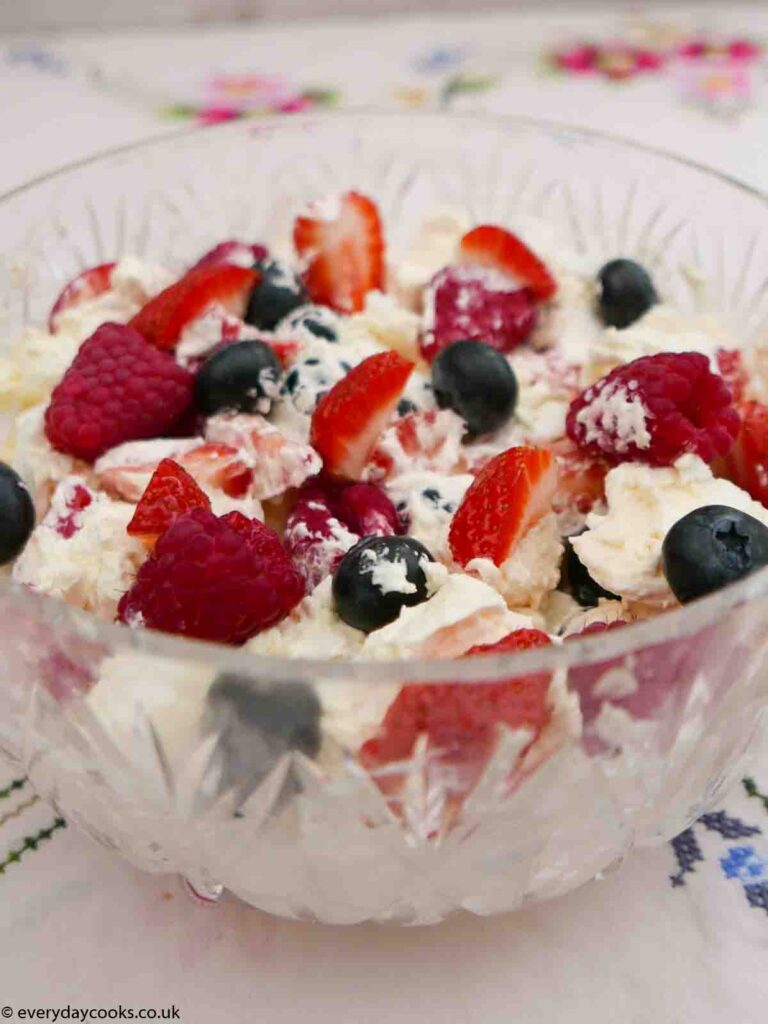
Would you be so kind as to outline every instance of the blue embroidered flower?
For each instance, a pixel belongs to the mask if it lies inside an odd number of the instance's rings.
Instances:
[[[435,74],[455,68],[461,64],[465,56],[465,51],[457,47],[438,47],[416,58],[414,62],[414,70],[426,74]]]
[[[66,72],[67,64],[65,60],[51,51],[41,47],[31,45],[12,47],[6,51],[6,60],[9,64],[28,65],[41,72],[61,75]]]
[[[768,877],[768,858],[761,855],[751,846],[730,847],[727,856],[720,858],[720,864],[727,878],[736,878],[745,885],[753,884]]]

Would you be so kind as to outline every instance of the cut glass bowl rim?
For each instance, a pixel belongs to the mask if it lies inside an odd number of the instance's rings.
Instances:
[[[48,623],[71,627],[91,641],[108,643],[112,650],[129,650],[139,654],[208,665],[224,671],[288,682],[320,677],[325,681],[372,683],[411,682],[451,683],[490,682],[525,673],[556,670],[621,657],[641,649],[691,636],[745,603],[768,594],[768,566],[727,587],[686,605],[609,632],[572,638],[565,643],[510,654],[470,656],[458,659],[338,660],[278,657],[253,654],[243,649],[106,622],[59,599],[27,590],[7,576],[0,576],[0,592],[21,608],[27,607]],[[660,147],[637,142],[611,133],[553,120],[519,115],[469,112],[397,111],[351,107],[342,111],[264,116],[216,125],[173,130],[109,148],[60,166],[0,194],[1,207],[41,185],[61,179],[79,169],[106,164],[115,157],[144,151],[204,133],[206,137],[255,131],[266,126],[277,132],[294,129],[301,125],[348,124],[351,129],[374,121],[401,122],[425,121],[484,124],[502,129],[518,127],[574,137],[584,142],[609,145],[687,167],[767,204],[768,194],[724,172]]]

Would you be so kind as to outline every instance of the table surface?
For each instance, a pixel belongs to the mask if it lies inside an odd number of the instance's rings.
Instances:
[[[768,797],[768,741],[753,750],[750,774],[718,808],[671,844],[634,854],[620,871],[559,900],[496,919],[457,918],[433,929],[332,928],[272,919],[229,900],[213,910],[193,903],[174,879],[144,876],[65,826],[25,783],[0,767],[0,1008],[4,1007],[179,1007],[181,1021],[341,1021],[625,1022],[633,1024],[764,1022],[768,989]],[[755,6],[663,9],[663,15],[597,12],[413,18],[279,27],[260,24],[159,33],[0,38],[0,191],[96,151],[185,126],[263,111],[369,105],[405,109],[477,109],[539,116],[591,126],[674,150],[768,190],[768,95],[766,62],[750,45],[768,37],[768,9]],[[656,64],[655,55],[687,41],[692,58]],[[599,43],[599,51],[576,48],[587,40]]]

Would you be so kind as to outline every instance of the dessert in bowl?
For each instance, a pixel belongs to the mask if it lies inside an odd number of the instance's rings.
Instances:
[[[667,839],[713,802],[737,770],[765,702],[768,419],[764,326],[768,214],[762,196],[676,159],[577,131],[511,119],[351,115],[241,124],[164,140],[105,156],[28,186],[1,202],[5,317],[0,392],[8,423],[0,490],[3,520],[0,636],[5,664],[0,742],[67,818],[146,869],[179,872],[210,898],[225,888],[266,911],[329,921],[433,922],[460,908],[487,915],[565,891],[619,862],[632,846]]]

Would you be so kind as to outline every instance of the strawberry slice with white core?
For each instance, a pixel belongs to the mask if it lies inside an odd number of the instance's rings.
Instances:
[[[325,469],[330,475],[350,479],[359,479],[378,440],[389,421],[415,365],[392,350],[370,356],[357,365],[322,398],[313,413],[309,441],[322,458]]]
[[[433,410],[407,413],[385,429],[375,447],[365,468],[364,478],[373,481],[385,480],[402,473],[418,470],[449,474],[456,471],[460,466],[463,456],[462,440],[466,430],[465,422],[452,410]]]
[[[66,285],[56,300],[49,316],[48,327],[51,334],[56,334],[59,327],[62,314],[66,311],[94,299],[111,289],[112,273],[116,265],[113,261],[93,267],[84,271]]]
[[[464,566],[475,558],[489,559],[497,566],[501,566],[517,543],[532,526],[552,510],[552,502],[557,486],[557,469],[552,451],[522,446],[509,449],[494,457],[480,472],[467,491],[451,522],[449,540],[452,555],[457,563]]]
[[[348,192],[342,195],[310,204],[308,211],[295,219],[293,234],[294,245],[303,269],[302,277],[308,294],[314,303],[327,306],[341,313],[349,314],[363,310],[366,293],[375,290],[383,290],[385,269],[383,231],[377,206],[371,199],[356,192]]]
[[[529,290],[538,301],[546,301],[552,298],[558,286],[545,264],[530,248],[515,235],[503,228],[492,225],[480,225],[464,235],[459,244],[459,259],[461,263],[493,268],[507,275]]]
[[[242,459],[252,470],[251,495],[261,500],[279,496],[287,490],[301,486],[308,478],[317,474],[322,467],[320,456],[311,446],[290,439],[261,416],[244,414],[221,414],[209,418],[206,423],[206,439],[237,449]]]
[[[185,328],[200,317],[212,306],[217,304],[236,317],[242,318],[250,291],[259,279],[258,271],[228,264],[208,264],[193,269],[178,281],[149,300],[129,323],[148,341],[160,349],[173,349],[179,341]]]

